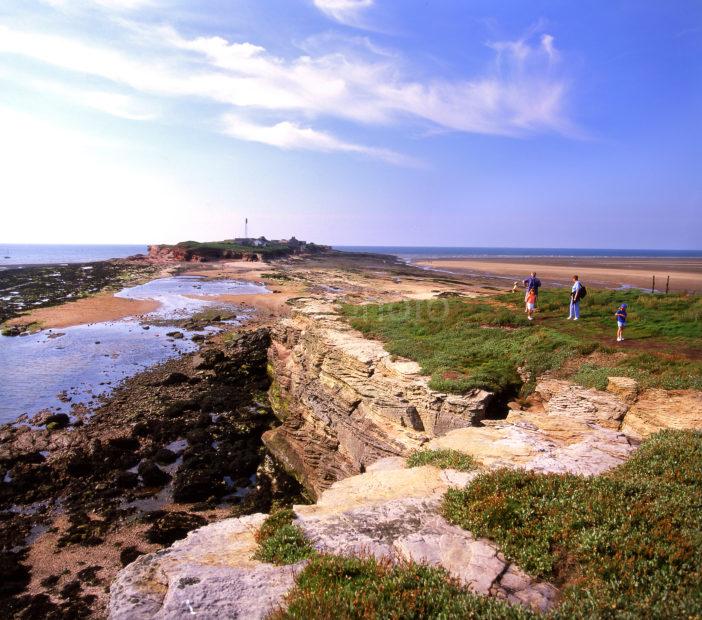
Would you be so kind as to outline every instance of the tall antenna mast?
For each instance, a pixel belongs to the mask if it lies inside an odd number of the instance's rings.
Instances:
[[[245,218],[245,231],[244,238],[248,238],[248,218]]]

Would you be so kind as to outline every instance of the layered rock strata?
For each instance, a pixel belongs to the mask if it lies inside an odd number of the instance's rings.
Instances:
[[[369,340],[353,329],[337,314],[332,303],[313,299],[297,300],[292,317],[284,319],[273,329],[269,360],[273,383],[270,392],[273,411],[284,424],[264,435],[264,441],[273,454],[294,473],[315,497],[335,481],[359,473],[379,459],[390,456],[406,456],[426,442],[453,429],[476,425],[483,417],[493,394],[482,390],[475,390],[465,395],[446,395],[429,388],[427,376],[421,374],[419,365],[409,360],[397,360],[384,349],[381,343]]]

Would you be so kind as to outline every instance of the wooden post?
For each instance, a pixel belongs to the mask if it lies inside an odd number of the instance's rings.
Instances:
[[[669,289],[670,277],[668,274],[666,282],[666,294],[670,293],[669,292]]]
[[[651,293],[653,294],[655,291],[655,275],[653,275],[652,278],[652,284]]]

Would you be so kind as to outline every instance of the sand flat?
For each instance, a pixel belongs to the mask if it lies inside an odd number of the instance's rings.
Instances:
[[[40,323],[43,328],[63,328],[77,325],[110,321],[114,321],[128,317],[142,315],[156,310],[160,305],[159,301],[151,300],[138,300],[116,297],[110,292],[105,292],[59,305],[36,309],[7,322],[11,325],[24,325],[34,322]]]
[[[670,275],[670,291],[702,291],[702,259],[690,258],[654,258],[586,257],[533,257],[485,258],[467,257],[465,258],[443,258],[418,260],[415,264],[462,275],[477,274],[498,276],[521,282],[533,269],[543,281],[565,285],[569,283],[573,274],[577,273],[582,281],[593,286],[614,288],[624,286],[650,288],[653,274],[656,278],[656,290],[665,290],[666,278]]]

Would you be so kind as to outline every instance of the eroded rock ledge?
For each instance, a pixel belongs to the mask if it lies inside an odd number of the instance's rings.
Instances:
[[[273,329],[269,360],[273,383],[270,392],[273,411],[284,424],[264,436],[264,441],[273,454],[292,471],[315,497],[335,481],[359,473],[379,459],[390,456],[406,456],[426,442],[451,430],[476,425],[483,417],[493,394],[480,389],[462,396],[442,394],[428,387],[428,377],[421,374],[419,365],[409,360],[397,360],[384,349],[381,343],[366,339],[342,320],[331,302],[309,298],[297,300],[291,317],[284,319]]]
[[[378,342],[368,341],[341,321],[331,304],[309,299],[300,300],[291,318],[283,320],[273,332],[269,356],[274,410],[284,424],[264,436],[268,447],[318,496],[315,505],[294,506],[295,522],[319,552],[346,555],[372,555],[394,561],[408,560],[441,567],[471,590],[539,610],[547,610],[557,603],[559,593],[553,585],[532,578],[502,554],[495,544],[447,523],[439,513],[441,499],[448,488],[465,486],[481,471],[503,467],[522,468],[532,471],[597,475],[624,462],[636,448],[640,439],[663,428],[702,428],[702,393],[690,391],[641,390],[631,379],[611,377],[607,392],[587,389],[562,380],[541,379],[526,408],[511,410],[505,420],[483,420],[490,393],[479,391],[460,398],[431,391],[415,363],[393,359]],[[195,614],[201,617],[263,618],[283,604],[305,562],[279,568],[253,559],[256,533],[266,515],[257,515],[224,521],[196,530],[168,549],[143,556],[122,571],[111,588],[110,617],[114,619],[173,619]],[[405,456],[421,446],[432,449],[451,448],[472,456],[479,470],[467,473],[427,466],[406,469]]]

